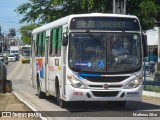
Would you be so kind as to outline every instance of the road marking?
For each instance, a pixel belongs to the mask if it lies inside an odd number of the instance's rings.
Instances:
[[[11,74],[7,75],[7,79],[15,73],[15,70],[16,72],[20,65],[20,61],[17,66],[16,64],[16,67],[12,70],[13,71],[9,73]]]

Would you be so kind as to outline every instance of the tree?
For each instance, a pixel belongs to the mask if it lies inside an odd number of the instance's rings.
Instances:
[[[142,26],[143,26],[143,30],[144,28],[145,30],[149,28],[151,29],[154,25],[156,21],[156,17],[158,14],[158,9],[156,8],[158,8],[156,4],[152,1],[146,1],[148,2],[143,2],[139,5],[142,11],[141,10],[141,14],[139,14],[139,18],[140,18]]]
[[[30,25],[21,27],[20,30],[19,30],[22,35],[21,39],[23,42],[23,43],[27,44],[31,44],[31,35],[28,34],[28,32],[30,32],[34,29],[40,26],[40,24],[33,24],[35,25]]]
[[[21,5],[15,10],[18,14],[23,14],[24,16],[25,17],[19,21],[22,22],[34,22],[37,20],[41,23],[47,23],[53,21],[57,19],[71,14],[88,13],[98,12],[105,13],[112,13],[112,7],[113,1],[109,0],[29,0],[29,2]],[[160,11],[160,7],[159,0],[127,0],[127,14],[135,15],[139,17],[143,30],[146,30],[152,28],[154,25],[158,15],[158,11]]]
[[[60,2],[61,0],[57,1],[59,0],[29,0],[29,3],[25,3],[17,7],[17,9],[15,11],[19,14],[24,14],[24,19],[23,17],[20,21],[20,23],[27,22],[35,22],[37,20],[41,23],[47,23],[52,21],[59,18],[58,17],[58,16],[60,17],[62,16],[59,16],[60,14],[59,9],[61,4]]]
[[[29,0],[29,3],[25,3],[19,6],[18,7],[15,11],[19,14],[24,14],[24,18],[19,21],[22,22],[34,22],[37,20],[42,23],[47,23],[57,19],[68,15],[71,14],[87,13],[94,12],[111,12],[112,10],[112,2],[110,2],[110,0],[72,0],[34,0]]]

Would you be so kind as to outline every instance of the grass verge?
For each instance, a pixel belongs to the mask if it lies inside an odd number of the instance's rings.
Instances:
[[[160,93],[160,86],[147,85],[146,84],[146,90],[144,85],[143,87],[143,90],[148,91]]]

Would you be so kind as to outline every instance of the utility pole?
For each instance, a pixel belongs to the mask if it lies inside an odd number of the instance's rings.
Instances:
[[[158,27],[158,63],[160,63],[160,27]]]
[[[113,0],[113,14],[126,14],[126,0]]]

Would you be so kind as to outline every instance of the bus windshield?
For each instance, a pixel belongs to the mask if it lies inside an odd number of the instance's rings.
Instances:
[[[124,32],[122,35],[122,33],[112,32],[101,32],[103,33],[97,32],[93,32],[90,34],[86,32],[87,33],[76,33],[72,32],[71,34],[70,32],[69,54],[69,64],[70,68],[75,70],[76,71],[88,72],[109,73],[107,72],[114,73],[126,73],[137,70],[141,68],[142,58],[141,49],[140,34],[138,33],[128,33]]]
[[[27,56],[25,57],[30,56],[30,50],[23,50],[22,52],[22,56]]]

